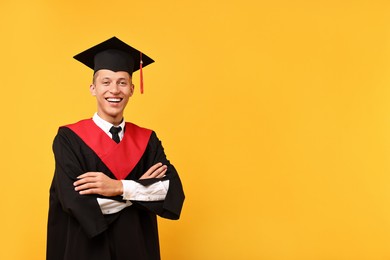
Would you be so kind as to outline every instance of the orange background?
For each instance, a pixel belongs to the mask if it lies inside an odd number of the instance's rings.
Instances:
[[[390,2],[376,0],[358,1],[251,0],[125,1],[38,1],[1,1],[0,6],[1,60],[0,64],[2,97],[0,104],[2,123],[0,137],[2,178],[0,183],[1,213],[0,259],[44,259],[45,254],[48,193],[54,167],[51,145],[58,126],[92,116],[96,108],[95,101],[88,91],[92,76],[91,71],[72,59],[73,55],[97,43],[115,35],[154,58],[157,62],[144,69],[145,95],[137,94],[131,99],[125,116],[127,120],[155,130],[163,141],[168,156],[180,172],[187,196],[181,219],[177,221],[159,220],[162,259],[208,260],[221,259],[310,260],[349,259],[381,260],[390,258],[390,101]]]

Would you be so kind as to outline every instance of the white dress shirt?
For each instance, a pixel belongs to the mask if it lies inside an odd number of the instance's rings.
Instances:
[[[122,198],[127,202],[121,202],[114,200],[103,198],[97,198],[98,202],[103,214],[111,214],[116,213],[127,207],[133,205],[129,200],[138,201],[161,201],[165,199],[169,186],[169,180],[160,181],[147,186],[144,186],[134,181],[130,180],[121,180],[123,185],[123,191]],[[98,126],[108,135],[112,138],[112,134],[108,131],[114,125],[104,120],[95,113],[92,119],[95,123]],[[125,129],[125,122],[126,121],[122,120],[121,124],[115,127],[120,126],[123,130],[118,133],[120,140],[123,138]]]

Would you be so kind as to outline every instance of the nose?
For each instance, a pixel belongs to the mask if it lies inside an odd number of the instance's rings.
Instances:
[[[110,93],[115,94],[119,93],[119,86],[117,84],[113,83],[110,85],[110,90],[109,88]]]

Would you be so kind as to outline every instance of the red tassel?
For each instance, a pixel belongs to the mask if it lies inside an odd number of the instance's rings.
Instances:
[[[143,72],[142,68],[143,64],[142,58],[142,54],[140,51],[140,90],[142,95],[144,91],[143,86]]]

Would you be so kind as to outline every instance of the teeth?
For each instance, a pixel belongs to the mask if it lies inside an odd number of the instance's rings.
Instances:
[[[120,102],[121,100],[121,98],[107,98],[106,100],[110,102]]]

